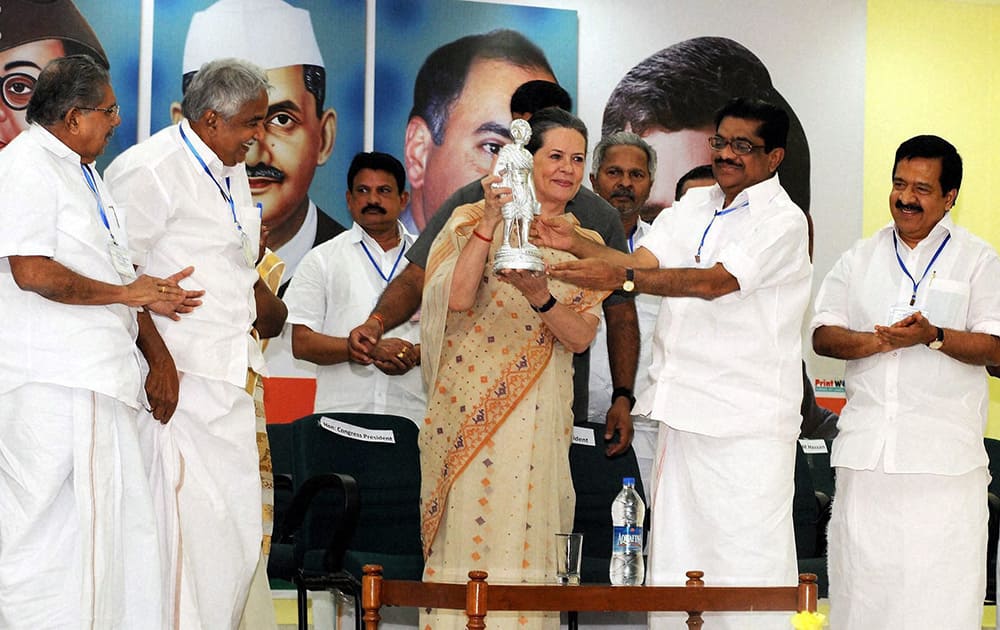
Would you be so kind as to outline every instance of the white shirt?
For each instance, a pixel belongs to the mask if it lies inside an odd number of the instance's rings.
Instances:
[[[46,383],[99,392],[137,408],[141,382],[135,342],[137,327],[134,310],[122,304],[99,306],[67,305],[51,301],[32,291],[21,290],[14,281],[7,256],[47,256],[84,277],[119,286],[123,281],[113,266],[109,248],[112,238],[125,247],[128,243],[123,224],[125,214],[113,202],[96,170],[91,169],[110,227],[102,222],[94,192],[90,188],[81,169],[80,156],[43,128],[33,124],[0,153],[0,308],[4,316],[0,332],[0,394],[27,383]]]
[[[801,326],[810,295],[811,267],[807,250],[807,221],[802,211],[791,201],[775,176],[742,191],[728,208],[721,208],[725,197],[718,185],[690,190],[669,214],[656,221],[641,245],[657,258],[660,268],[711,267],[720,262],[739,282],[739,290],[713,300],[690,298],[662,298],[654,339],[651,374],[656,386],[640,394],[634,412],[649,415],[677,429],[718,437],[753,435],[758,437],[793,438],[799,433],[802,390],[801,363]],[[712,219],[715,211],[735,210]],[[701,262],[694,260],[701,246]]]
[[[874,470],[881,455],[887,473],[929,473],[957,475],[988,464],[982,440],[987,418],[988,386],[984,368],[959,362],[943,353],[920,345],[846,362],[845,380],[847,402],[838,421],[839,434],[834,443],[831,464],[861,470]],[[926,237],[912,250],[899,239],[897,252],[915,281],[919,279],[948,234],[952,236],[925,277],[919,284],[914,309],[920,309],[934,326],[1000,336],[1000,261],[993,247],[955,224],[947,213]],[[876,324],[889,325],[892,306],[908,306],[914,287],[899,266],[893,244],[894,226],[889,225],[843,254],[826,277],[817,296],[811,329],[830,324],[857,331],[872,331]]]
[[[314,248],[303,257],[284,297],[289,312],[287,323],[304,325],[316,332],[337,337],[347,337],[352,329],[367,318],[390,279],[399,275],[408,263],[404,253],[416,239],[399,224],[401,244],[386,252],[355,222],[349,230]],[[317,413],[329,411],[349,411],[394,414],[409,418],[420,425],[426,413],[426,402],[419,368],[398,376],[388,376],[375,367],[346,362],[327,366],[317,366],[317,390],[314,407]],[[393,329],[387,336],[401,338],[415,344],[419,342],[419,324],[411,321]]]
[[[264,370],[259,348],[248,332],[257,315],[253,287],[259,275],[245,260],[234,212],[255,253],[259,249],[260,215],[252,200],[244,164],[226,167],[185,121],[163,130],[120,155],[106,170],[107,183],[130,218],[128,229],[133,260],[143,273],[165,277],[191,265],[195,272],[180,285],[188,290],[205,290],[203,304],[177,322],[154,314],[153,319],[171,354],[179,371],[245,386],[248,365]],[[228,188],[234,202],[234,211],[179,134],[181,128],[222,189]]]
[[[601,318],[592,346],[589,382],[589,401],[588,416],[591,422],[605,423],[607,412],[611,405],[611,396],[613,389],[607,343],[607,330],[605,318]],[[644,391],[652,386],[653,381],[649,374],[652,352],[650,340],[652,336],[660,303],[660,297],[644,294],[636,294],[635,300],[640,336],[640,351],[633,392]],[[628,240],[630,252],[639,247],[643,238],[651,229],[651,225],[639,219],[634,232]]]

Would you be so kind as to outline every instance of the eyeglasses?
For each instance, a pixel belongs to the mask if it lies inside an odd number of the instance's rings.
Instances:
[[[109,116],[113,116],[119,114],[120,110],[120,104],[115,104],[107,108],[82,107],[82,106],[77,107],[76,109],[87,111],[91,111],[102,112]]]
[[[0,81],[2,86],[0,94],[5,105],[12,110],[18,111],[26,109],[34,90],[37,79],[29,74],[20,72],[16,72],[0,77]]]
[[[730,146],[733,152],[738,155],[745,155],[749,154],[756,149],[764,149],[766,145],[755,145],[746,140],[740,139],[728,140],[718,135],[714,135],[707,139],[711,148],[715,151],[722,151],[727,145]]]

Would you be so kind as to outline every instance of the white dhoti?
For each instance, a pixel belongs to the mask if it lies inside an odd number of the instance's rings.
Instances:
[[[962,475],[888,474],[881,471],[881,462],[875,471],[860,471],[837,467],[836,495],[829,527],[830,627],[840,630],[880,630],[884,628],[980,630],[985,593],[988,508],[985,498],[989,481],[987,468],[979,468]]]
[[[261,491],[253,400],[243,387],[182,373],[178,406],[169,424],[144,423],[142,437],[150,468],[150,480],[163,540],[163,552],[165,557],[166,611],[171,627],[183,630],[216,630],[236,627],[244,609],[251,580],[260,555],[262,538]]]
[[[718,438],[676,430],[665,425],[660,432],[656,470],[652,489],[650,549],[646,583],[654,585],[684,585],[687,570],[702,570],[707,586],[777,586],[798,584],[792,517],[793,482],[795,442],[743,437]],[[787,630],[791,613],[774,613],[705,613],[705,626],[718,630]],[[685,613],[650,613],[649,625],[653,630],[686,629]]]
[[[158,628],[161,592],[156,524],[137,439],[135,410],[117,400],[95,392],[45,384],[29,384],[0,395],[0,627],[7,629],[71,628],[128,629]]]
[[[653,474],[656,457],[659,431],[662,423],[642,416],[633,416],[633,422],[634,432],[632,446],[635,454],[645,496],[646,503],[649,504],[652,496]]]

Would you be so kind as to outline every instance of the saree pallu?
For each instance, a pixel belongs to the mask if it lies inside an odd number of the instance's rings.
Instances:
[[[491,582],[551,582],[555,574],[555,532],[572,531],[575,496],[569,471],[568,452],[572,436],[572,355],[556,338],[515,287],[498,281],[492,270],[493,252],[502,241],[503,225],[498,225],[474,307],[468,311],[449,312],[447,306],[453,271],[462,247],[467,243],[482,214],[482,203],[460,207],[433,244],[428,263],[422,315],[423,369],[428,391],[428,412],[420,431],[422,532],[425,560],[424,581],[465,582],[469,569],[487,570]],[[559,302],[598,317],[605,292],[584,290],[550,278],[548,287]],[[557,614],[511,612],[490,614],[491,628],[558,626]],[[420,628],[463,628],[466,620],[463,611],[440,611],[422,612]],[[573,258],[568,254],[543,247],[540,254],[547,264]],[[580,230],[590,238],[601,241],[595,233]]]

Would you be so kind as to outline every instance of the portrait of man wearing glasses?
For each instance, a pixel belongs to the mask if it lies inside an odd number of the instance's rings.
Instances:
[[[94,31],[71,0],[55,0],[47,3],[34,0],[10,0],[4,3],[0,12],[0,67],[2,86],[0,113],[0,150],[28,126],[25,117],[25,112],[39,74],[50,60],[72,54],[87,54],[105,68],[109,67],[108,59]]]

